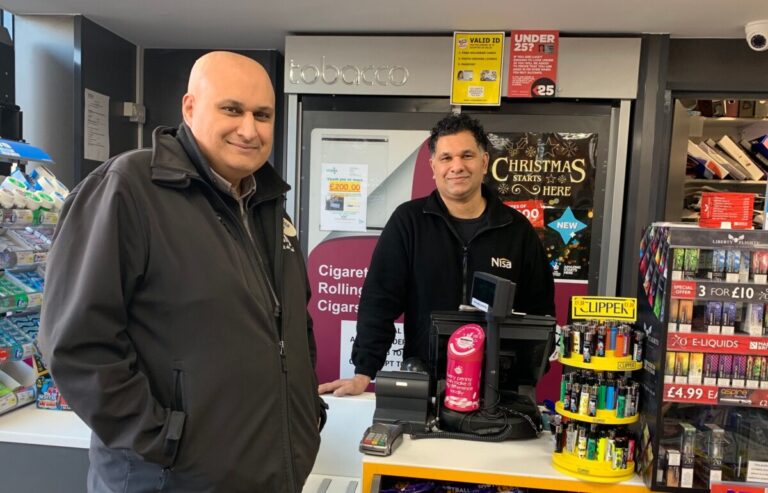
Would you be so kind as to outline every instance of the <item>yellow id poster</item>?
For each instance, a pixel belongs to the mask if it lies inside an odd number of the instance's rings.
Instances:
[[[454,37],[451,94],[451,105],[475,105],[496,106],[500,105],[504,38],[504,32],[455,32]]]

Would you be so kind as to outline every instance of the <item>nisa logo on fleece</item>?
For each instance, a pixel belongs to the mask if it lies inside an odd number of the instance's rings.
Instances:
[[[512,265],[511,261],[505,258],[499,257],[501,258],[492,257],[491,260],[491,266],[493,267],[497,267],[507,269],[511,269]]]

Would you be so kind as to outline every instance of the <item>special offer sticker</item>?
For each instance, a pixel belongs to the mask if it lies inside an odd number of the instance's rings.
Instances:
[[[534,228],[544,228],[544,220],[543,201],[539,200],[527,200],[525,201],[505,201],[504,204],[515,209],[526,217],[530,221]]]

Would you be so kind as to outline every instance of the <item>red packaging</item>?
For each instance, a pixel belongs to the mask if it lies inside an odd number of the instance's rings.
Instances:
[[[703,227],[716,228],[753,229],[754,194],[749,193],[711,192],[702,192],[699,225]]]
[[[448,342],[445,398],[444,403],[447,408],[460,412],[467,412],[479,409],[481,376],[484,348],[485,335],[483,329],[478,324],[467,324],[458,328],[451,336]]]

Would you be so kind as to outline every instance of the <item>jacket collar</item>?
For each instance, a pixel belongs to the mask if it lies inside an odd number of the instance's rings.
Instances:
[[[486,199],[487,205],[489,226],[492,227],[508,223],[515,220],[515,215],[509,210],[510,208],[504,205],[495,193],[484,182],[481,186],[482,196]],[[423,213],[431,213],[441,215],[447,219],[451,217],[437,189],[435,189],[427,198],[423,208]]]
[[[202,181],[213,187],[213,178],[210,167],[200,151],[192,134],[183,122],[178,128],[164,127],[157,127],[153,132],[153,141],[151,166],[152,181],[160,185],[176,188],[186,188],[190,186],[193,180]],[[290,190],[290,186],[282,180],[271,164],[267,162],[258,170],[253,175],[256,180],[257,186],[256,192],[252,198],[257,202],[273,198],[283,194]]]

